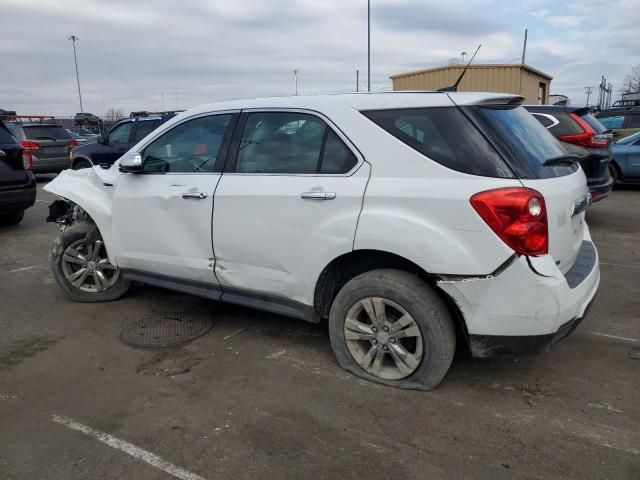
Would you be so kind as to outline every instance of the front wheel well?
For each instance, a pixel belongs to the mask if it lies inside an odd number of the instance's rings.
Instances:
[[[329,317],[330,309],[337,294],[348,281],[368,271],[380,269],[394,269],[412,273],[430,285],[445,301],[455,321],[457,334],[468,344],[468,333],[464,319],[458,307],[448,294],[436,286],[439,277],[428,272],[413,262],[401,256],[388,252],[376,250],[356,250],[345,254],[335,259],[326,266],[320,275],[316,284],[314,299],[314,308],[318,316],[325,319]]]
[[[72,161],[71,168],[75,170],[77,165],[82,162],[85,162],[90,164],[93,165],[93,164],[92,160],[87,157],[83,156],[77,156],[72,159]]]

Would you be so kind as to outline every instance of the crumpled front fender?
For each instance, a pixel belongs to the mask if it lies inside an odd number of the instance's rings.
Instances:
[[[53,180],[44,187],[45,191],[77,204],[87,213],[98,227],[105,245],[110,262],[115,265],[115,262],[110,250],[112,229],[112,198],[118,171],[113,168],[106,170],[99,167],[77,170],[64,170]]]

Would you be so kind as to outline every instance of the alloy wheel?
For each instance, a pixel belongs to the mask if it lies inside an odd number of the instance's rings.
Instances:
[[[110,263],[107,256],[105,247],[101,239],[91,243],[83,239],[74,242],[67,247],[63,253],[61,265],[66,280],[74,287],[84,292],[93,293],[97,293],[105,291],[112,287],[118,279],[120,275],[119,269]]]

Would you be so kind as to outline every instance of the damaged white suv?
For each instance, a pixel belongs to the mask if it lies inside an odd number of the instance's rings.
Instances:
[[[474,357],[542,352],[572,331],[585,314],[599,284],[598,257],[583,217],[590,200],[583,171],[541,124],[520,106],[522,97],[498,94],[426,92],[337,95],[258,99],[211,104],[183,112],[144,138],[107,171],[99,167],[62,173],[44,189],[64,199],[52,205],[50,218],[64,225],[51,250],[51,268],[59,284],[74,301],[111,301],[126,293],[131,280],[283,314],[313,322],[328,319],[331,342],[340,365],[360,377],[400,388],[433,389],[449,370],[458,340],[467,343]]]

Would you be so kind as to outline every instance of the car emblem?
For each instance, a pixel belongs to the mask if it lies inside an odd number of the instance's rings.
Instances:
[[[576,200],[572,208],[571,217],[577,215],[585,210],[592,204],[592,196],[590,192],[587,192],[577,199]]]

